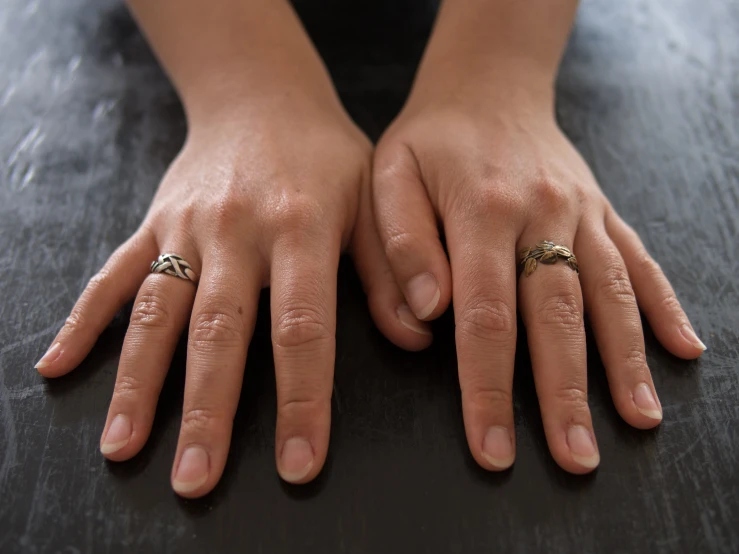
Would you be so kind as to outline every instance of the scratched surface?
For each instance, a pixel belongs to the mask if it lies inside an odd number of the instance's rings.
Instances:
[[[590,477],[570,477],[557,468],[547,454],[525,348],[519,348],[515,392],[518,459],[512,472],[491,476],[475,467],[464,443],[450,316],[435,324],[436,344],[424,354],[407,354],[389,345],[372,326],[351,264],[342,264],[334,419],[330,459],[318,482],[296,490],[280,484],[273,467],[274,389],[267,317],[261,316],[251,349],[229,462],[221,485],[206,500],[182,502],[171,492],[168,481],[180,415],[184,350],[180,347],[164,390],[150,442],[135,460],[117,465],[105,463],[97,450],[128,315],[121,313],[77,372],[48,383],[32,369],[90,276],[141,221],[158,180],[183,140],[185,127],[179,102],[123,7],[113,0],[2,0],[0,14],[0,552],[318,552],[323,553],[462,552],[739,552],[739,271],[737,233],[739,205],[739,2],[722,0],[585,0],[559,79],[558,113],[563,126],[589,161],[614,205],[637,229],[670,278],[709,351],[699,362],[682,362],[667,354],[647,332],[648,357],[664,408],[664,423],[653,433],[630,429],[615,413],[596,351],[590,344],[590,396],[602,457],[602,467]],[[433,3],[407,1],[304,2],[300,11],[332,70],[350,112],[375,139],[403,102],[434,13]]]

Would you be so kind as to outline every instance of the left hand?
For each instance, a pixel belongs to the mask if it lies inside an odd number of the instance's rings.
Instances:
[[[182,419],[171,479],[175,492],[189,498],[205,495],[218,483],[226,463],[248,349],[255,323],[260,289],[269,287],[277,399],[275,458],[280,476],[290,483],[305,483],[315,478],[324,464],[329,444],[335,349],[337,271],[341,249],[350,249],[367,293],[371,312],[380,330],[395,344],[412,350],[426,347],[432,339],[424,324],[417,321],[406,307],[384,259],[371,214],[369,179],[372,149],[370,143],[331,97],[312,101],[306,96],[281,102],[277,95],[269,102],[243,104],[211,104],[208,118],[190,121],[187,141],[164,177],[141,226],[112,256],[90,281],[48,351],[35,367],[46,377],[60,377],[73,369],[85,358],[111,319],[128,300],[135,298],[101,442],[101,452],[112,461],[128,460],[142,449],[152,429],[158,398],[181,333],[188,330],[187,360]],[[169,251],[181,255],[192,267],[197,282],[148,270],[152,260]]]
[[[643,310],[661,343],[672,353],[687,360],[698,357],[705,348],[695,334],[666,277],[631,228],[620,218],[603,194],[585,162],[557,126],[550,106],[465,97],[461,95],[414,96],[377,146],[374,165],[373,196],[380,232],[392,269],[409,305],[420,320],[433,320],[446,310],[453,293],[459,374],[466,433],[473,458],[488,471],[509,468],[515,457],[512,389],[516,334],[516,312],[519,308],[526,326],[535,382],[549,448],[558,465],[571,473],[586,473],[596,468],[600,459],[587,400],[584,307],[588,310],[617,410],[628,423],[643,430],[660,424],[662,411],[647,364],[639,308]],[[573,250],[579,262],[580,276],[561,260],[553,265],[541,265],[529,276],[517,276],[517,252],[546,239]],[[449,259],[443,249],[436,226],[439,219],[445,232]]]

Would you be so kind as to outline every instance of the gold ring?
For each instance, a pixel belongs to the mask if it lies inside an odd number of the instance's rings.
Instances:
[[[570,249],[564,246],[554,244],[553,242],[544,240],[538,243],[535,246],[522,249],[519,254],[519,262],[520,270],[527,276],[531,275],[536,269],[539,263],[546,264],[555,264],[559,258],[564,259],[569,267],[579,274],[579,269],[577,259]]]

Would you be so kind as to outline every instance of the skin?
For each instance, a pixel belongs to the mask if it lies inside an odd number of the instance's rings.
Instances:
[[[703,350],[666,279],[634,233],[612,209],[583,160],[558,128],[553,113],[553,80],[577,4],[571,0],[446,0],[409,100],[372,155],[372,146],[345,114],[323,66],[288,3],[282,0],[220,0],[205,7],[195,0],[130,0],[130,7],[181,96],[188,120],[188,140],[164,177],[142,225],[91,280],[37,368],[46,378],[67,374],[82,361],[117,311],[131,298],[135,300],[101,444],[101,452],[112,461],[128,460],[142,448],[151,430],[157,400],[180,333],[188,331],[187,371],[180,436],[172,470],[172,487],[183,497],[201,497],[216,485],[224,469],[260,289],[269,286],[278,402],[275,450],[277,470],[285,481],[305,484],[321,471],[328,447],[335,341],[336,273],[340,251],[350,250],[367,292],[371,313],[380,330],[398,346],[415,351],[431,344],[428,322],[444,312],[454,294],[459,373],[466,431],[472,455],[484,469],[502,470],[514,463],[515,447],[511,396],[518,310],[525,321],[546,436],[554,459],[567,471],[584,474],[597,466],[599,457],[588,406],[583,308],[588,308],[617,409],[628,423],[643,429],[657,425],[663,416],[645,359],[637,299],[663,345],[681,358],[696,358]],[[580,278],[563,263],[543,267],[516,281],[516,250],[544,239],[571,247],[580,260]],[[149,271],[150,262],[166,251],[184,256],[199,277],[198,284]],[[440,225],[446,234],[448,257],[439,240]]]
[[[571,0],[532,0],[525,2],[478,0],[446,0],[410,96],[402,112],[378,143],[374,160],[373,191],[375,211],[387,258],[410,306],[421,320],[432,320],[443,313],[454,296],[458,365],[466,434],[473,458],[488,470],[506,470],[516,459],[512,393],[517,310],[524,320],[548,447],[557,464],[571,473],[590,473],[600,460],[587,398],[586,357],[583,309],[588,310],[616,409],[627,423],[642,430],[657,426],[663,414],[647,364],[639,308],[644,312],[660,342],[672,353],[687,360],[698,357],[706,348],[696,336],[666,277],[645,249],[635,232],[619,217],[601,191],[589,168],[556,124],[554,112],[554,78],[578,2]],[[517,278],[517,251],[546,239],[571,248],[579,260],[580,277],[562,261],[552,265],[540,265],[531,276]],[[440,241],[438,228],[444,228],[448,257]]]
[[[203,496],[217,484],[225,466],[260,289],[270,286],[272,331],[278,401],[275,444],[276,466],[282,478],[295,484],[312,480],[323,467],[328,447],[335,347],[337,269],[341,250],[351,250],[368,295],[371,312],[379,328],[397,345],[415,351],[431,343],[431,333],[411,314],[393,278],[374,227],[370,200],[371,144],[345,114],[323,66],[288,4],[274,0],[222,0],[206,9],[198,0],[133,1],[130,6],[179,92],[189,120],[187,141],[163,178],[142,225],[91,280],[37,369],[46,377],[57,377],[71,371],[83,360],[117,311],[135,296],[101,444],[101,452],[112,461],[127,460],[139,452],[150,434],[158,397],[181,332],[188,331],[187,369],[181,430],[172,470],[173,490],[185,497]],[[163,252],[177,253],[190,263],[199,278],[197,285],[170,275],[148,273],[151,261]]]

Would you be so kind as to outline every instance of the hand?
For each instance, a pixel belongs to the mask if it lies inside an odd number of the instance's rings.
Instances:
[[[619,217],[604,196],[589,169],[556,124],[549,105],[506,102],[502,92],[500,103],[473,96],[481,87],[470,86],[458,94],[413,96],[402,113],[378,144],[374,163],[373,196],[379,229],[391,267],[414,313],[422,320],[432,320],[446,310],[453,293],[459,375],[466,434],[473,458],[487,470],[502,470],[512,465],[515,455],[512,390],[518,307],[526,326],[535,382],[549,448],[558,465],[572,473],[588,473],[599,464],[599,455],[587,400],[585,331],[583,325],[583,306],[588,310],[616,408],[626,422],[640,429],[655,427],[663,416],[647,363],[637,300],[662,344],[677,357],[695,359],[704,351],[663,272],[646,251],[635,232]],[[529,276],[517,277],[517,251],[547,239],[573,250],[579,262],[580,276],[563,262],[540,266]],[[445,254],[437,230],[437,219],[443,224],[449,256]]]
[[[400,346],[419,350],[432,340],[426,326],[411,315],[391,274],[374,229],[369,201],[370,144],[339,107],[308,103],[306,96],[283,103],[219,111],[227,116],[193,125],[182,151],[166,173],[142,225],[90,281],[46,355],[37,366],[42,375],[55,378],[72,370],[83,360],[114,315],[131,297],[136,296],[122,351],[115,388],[101,440],[101,450],[108,459],[121,462],[137,454],[149,437],[157,401],[178,340],[189,321],[186,381],[181,429],[172,474],[172,486],[182,496],[199,497],[214,488],[224,469],[261,287],[270,286],[273,343],[277,384],[278,407],[275,446],[277,466],[283,480],[301,484],[316,477],[324,463],[329,440],[335,344],[337,267],[341,250],[350,245],[368,293],[372,314],[381,330]],[[161,253],[177,253],[191,264],[199,284],[170,275],[149,273],[150,263]]]

